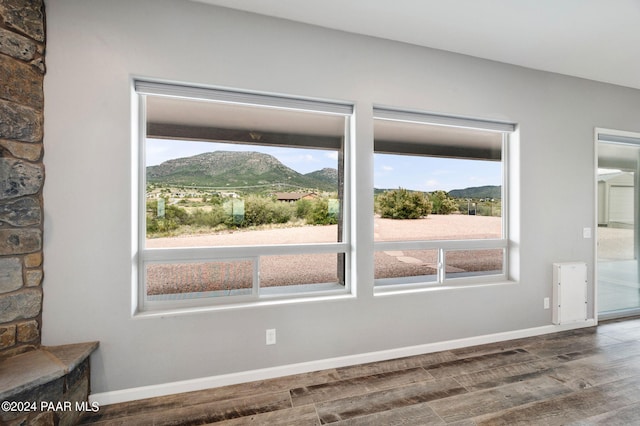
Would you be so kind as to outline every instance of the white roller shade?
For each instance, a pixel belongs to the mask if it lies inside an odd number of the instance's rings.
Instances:
[[[349,115],[353,113],[353,104],[343,103],[321,100],[289,97],[253,92],[234,91],[220,88],[185,86],[173,84],[140,80],[135,80],[134,84],[136,92],[140,94],[215,101],[225,103],[250,105],[326,113],[344,115]]]
[[[445,115],[426,112],[422,112],[402,110],[379,106],[373,106],[374,119],[378,119],[417,123],[455,127],[498,132],[514,132],[516,125],[513,123],[456,116]]]

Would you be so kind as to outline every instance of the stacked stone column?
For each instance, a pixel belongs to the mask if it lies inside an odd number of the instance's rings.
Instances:
[[[43,150],[43,113],[44,97],[43,92],[45,36],[45,12],[43,0],[0,0],[0,359],[30,350],[39,346],[41,341],[42,284],[43,276],[42,235],[43,209],[42,190],[44,181]]]

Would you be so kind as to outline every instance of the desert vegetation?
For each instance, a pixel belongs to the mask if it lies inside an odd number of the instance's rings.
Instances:
[[[396,190],[386,191],[378,195],[375,204],[376,210],[382,218],[399,219],[418,219],[426,216],[431,213],[433,204],[425,194],[421,192],[411,191],[401,188]]]
[[[233,230],[262,229],[266,227],[290,227],[314,225],[332,225],[338,223],[339,204],[336,193],[323,193],[289,202],[279,201],[273,193],[220,193],[181,187],[170,187],[151,185],[147,188],[147,193],[154,196],[146,200],[146,231],[149,238],[196,234]],[[440,190],[429,193],[400,189],[386,190],[376,193],[374,210],[380,217],[399,220],[424,218],[431,214],[440,215],[459,214],[485,216],[501,216],[501,200],[489,199],[455,199],[446,192]]]
[[[439,190],[428,193],[400,188],[382,191],[375,195],[375,212],[383,218],[398,219],[417,219],[426,217],[430,214],[444,215],[453,214],[463,214],[485,216],[501,216],[501,200],[493,198],[453,198],[447,191]]]
[[[266,226],[332,225],[337,223],[337,214],[329,209],[330,200],[336,198],[329,195],[312,199],[303,199],[293,202],[278,201],[273,195],[250,194],[241,197],[236,194],[232,197],[224,197],[216,194],[193,198],[185,196],[179,199],[163,196],[146,201],[146,230],[148,238],[221,231],[231,229],[253,229]]]

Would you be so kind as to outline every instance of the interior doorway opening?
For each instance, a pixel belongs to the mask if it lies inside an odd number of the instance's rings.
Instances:
[[[601,129],[596,130],[597,157],[597,215],[598,225],[596,253],[597,263],[597,293],[599,318],[606,319],[640,314],[640,264],[638,260],[640,247],[638,227],[640,220],[640,133],[632,133]]]

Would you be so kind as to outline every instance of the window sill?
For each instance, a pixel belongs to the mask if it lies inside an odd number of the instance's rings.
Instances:
[[[294,293],[280,294],[276,292],[258,299],[233,303],[213,304],[208,299],[204,305],[202,300],[197,300],[191,305],[183,304],[181,307],[176,305],[163,307],[154,307],[136,311],[132,316],[134,319],[155,318],[162,318],[176,316],[217,312],[241,309],[255,309],[292,304],[335,301],[356,299],[355,295],[341,287],[341,290],[334,291],[330,294],[310,294],[306,296],[301,296]]]
[[[452,279],[448,284],[425,283],[398,284],[381,286],[374,289],[374,297],[421,293],[427,292],[452,291],[474,288],[494,286],[513,285],[518,283],[518,281],[503,279],[500,276],[493,280],[486,279],[480,280],[454,282]]]

